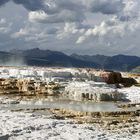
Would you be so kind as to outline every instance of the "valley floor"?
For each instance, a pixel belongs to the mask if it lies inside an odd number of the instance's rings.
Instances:
[[[134,116],[130,119],[131,123],[125,121],[117,124],[110,124],[106,126],[108,127],[102,125],[98,123],[83,123],[74,119],[72,121],[72,117],[69,119],[63,116],[57,116],[52,112],[48,110],[48,112],[40,113],[36,111],[32,108],[33,103],[27,104],[27,99],[23,100],[19,100],[18,97],[11,99],[9,96],[3,97],[3,90],[7,88],[8,89],[12,87],[16,83],[11,83],[6,79],[10,78],[10,80],[15,78],[20,79],[30,79],[30,81],[33,79],[39,80],[47,82],[54,81],[62,82],[63,86],[67,83],[67,93],[70,92],[77,100],[76,95],[79,94],[78,98],[81,97],[81,93],[85,91],[86,95],[88,91],[95,95],[105,94],[105,90],[107,95],[113,92],[117,94],[121,93],[123,101],[128,99],[130,104],[137,104],[134,106],[137,112],[140,107],[140,87],[133,86],[128,88],[123,88],[117,89],[119,88],[113,87],[116,85],[109,85],[104,82],[100,81],[101,79],[97,77],[98,72],[94,73],[94,72],[90,75],[87,70],[75,69],[54,69],[50,68],[46,70],[43,68],[39,70],[38,68],[34,69],[35,68],[19,68],[1,67],[0,70],[1,85],[4,87],[1,89],[0,104],[0,140],[140,140],[140,122],[139,111],[138,116]],[[26,105],[30,108],[27,110],[22,109],[16,110],[12,110],[12,104],[16,104],[17,108]],[[38,108],[39,104],[42,108],[47,105],[43,102],[39,101],[35,104]],[[101,106],[97,106],[97,111],[101,110]],[[79,107],[80,106],[84,111],[84,107],[78,104],[76,105]],[[100,80],[96,82],[92,79]],[[85,102],[85,106],[89,106]],[[30,85],[25,85],[26,88]],[[111,96],[115,94],[110,94]],[[74,79],[77,78],[77,81]],[[15,96],[15,93],[12,95]],[[97,92],[96,94],[93,92]],[[68,104],[71,105],[71,103]]]

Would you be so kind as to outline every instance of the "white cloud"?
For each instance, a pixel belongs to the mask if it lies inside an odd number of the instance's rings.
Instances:
[[[19,31],[11,35],[11,37],[15,38],[19,38],[28,34],[28,31],[25,29],[21,28]]]
[[[76,42],[78,44],[82,43],[86,40],[86,36],[80,36]]]
[[[138,30],[140,29],[140,9],[139,11],[140,5],[140,1],[136,0],[122,0],[123,6],[122,10],[117,13],[115,13],[117,14],[113,17],[107,19],[109,20],[103,21],[98,25],[95,25],[95,27],[89,29],[82,35],[78,38],[76,43],[82,43],[87,40],[89,41],[90,38],[94,38],[95,36],[99,38],[111,38],[110,41],[113,37],[114,40],[118,38],[122,38],[128,34],[132,34]],[[96,3],[94,6],[97,4],[98,4],[99,6],[100,2],[105,3],[110,1],[107,0],[102,0],[98,1],[96,0],[91,1]],[[120,0],[116,1],[111,1],[110,0],[112,6],[113,3],[120,2]],[[133,41],[133,37],[132,35],[132,39]],[[113,6],[110,7],[113,8]],[[102,8],[101,8],[102,10],[104,9]]]
[[[111,19],[107,21],[103,21],[100,25],[96,26],[93,28],[87,30],[83,35],[78,38],[77,43],[81,43],[87,39],[92,37],[93,39],[95,36],[99,38],[103,38],[110,37],[115,39],[119,37],[120,38],[121,38],[128,34],[128,33],[131,34],[137,30],[140,29],[140,22],[136,20],[135,21],[123,22],[122,22],[117,19],[113,18],[114,19]],[[133,35],[132,38],[133,40]]]
[[[49,41],[47,40],[51,37],[55,38],[53,37],[57,34],[58,28],[48,27],[50,28],[46,27],[43,27],[38,24],[27,23],[29,24],[26,25],[25,23],[25,27],[19,29],[19,31],[17,31],[11,34],[11,38],[18,40],[24,40],[24,41],[29,43],[29,44],[33,42],[37,44],[43,43]]]
[[[23,42],[24,49],[30,46],[34,47],[38,46],[38,47],[50,49],[63,51],[71,53],[75,52],[84,53],[97,53],[112,54],[116,54],[121,52],[126,53],[134,48],[139,51],[139,46],[140,42],[138,38],[140,35],[140,0],[25,0],[21,1],[17,0],[10,0],[15,3],[8,3],[4,6],[1,6],[6,3],[6,1],[2,0],[0,3],[1,7],[0,10],[0,42],[2,43],[4,35],[7,42],[6,37],[12,43],[8,46],[20,47]],[[17,17],[14,16],[6,19],[5,16],[7,11],[7,17],[11,16],[12,8],[7,8],[7,5],[15,5],[21,7],[18,9],[14,10],[13,14]],[[21,13],[20,8],[25,7],[24,8]],[[10,25],[12,18],[13,25]],[[140,55],[138,51],[135,52]],[[8,10],[2,10],[5,8]],[[26,11],[26,14],[22,13]]]
[[[7,23],[6,19],[5,18],[1,18],[0,21],[0,33],[5,34],[5,33],[9,33],[11,29],[12,23]]]
[[[1,18],[0,20],[0,24],[5,24],[6,23],[6,19],[5,18]]]
[[[45,12],[43,11],[35,11],[29,12],[29,16],[28,16],[30,21],[33,22],[48,23],[59,23],[68,22],[72,22],[79,21],[79,22],[83,20],[83,17],[78,15],[80,14],[76,13],[78,12],[66,10],[62,10],[61,12],[49,15]]]
[[[46,20],[48,16],[44,11],[33,11],[29,13],[29,20],[32,22],[37,22],[35,21],[40,22],[44,22],[44,20]]]

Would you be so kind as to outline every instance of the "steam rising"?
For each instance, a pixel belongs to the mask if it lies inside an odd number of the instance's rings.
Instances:
[[[3,66],[26,66],[26,63],[23,57],[17,56],[16,56],[12,55],[14,56],[9,56],[0,60],[0,65]]]

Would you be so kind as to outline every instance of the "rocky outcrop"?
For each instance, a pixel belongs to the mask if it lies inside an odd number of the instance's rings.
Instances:
[[[134,78],[122,78],[122,83],[125,87],[129,87],[138,83],[137,82]]]
[[[127,87],[137,84],[137,81],[133,78],[131,78],[127,77],[129,78],[124,77],[126,78],[122,77],[121,73],[117,72],[109,71],[102,71],[104,72],[100,72],[99,77],[101,77],[102,80],[108,84],[122,84],[126,87]]]
[[[122,77],[121,73],[117,72],[109,71],[103,71],[105,72],[101,72],[99,76],[105,81],[103,82],[106,82],[108,84],[112,84],[121,83],[122,81]]]

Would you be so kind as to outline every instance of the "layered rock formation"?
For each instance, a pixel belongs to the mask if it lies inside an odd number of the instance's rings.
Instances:
[[[73,100],[85,100],[102,101],[117,101],[122,100],[123,96],[121,93],[117,92],[116,88],[115,90],[115,85],[108,85],[104,83],[88,82],[84,83],[86,82],[73,82],[69,84],[68,85],[65,89],[64,96],[65,96]]]
[[[32,95],[43,94],[50,95],[54,95],[58,93],[59,93],[60,85],[53,82],[48,82],[50,83],[39,81],[37,81],[29,79],[17,79],[9,78],[7,79],[0,79],[0,88],[1,94],[15,94]]]
[[[137,82],[133,79],[128,78],[130,79],[125,78],[125,80],[122,76],[121,73],[117,72],[101,70],[99,70],[84,68],[79,69],[77,68],[38,68],[26,67],[20,68],[10,67],[0,67],[0,77],[6,78],[10,78],[10,77],[14,78],[18,78],[18,79],[22,78],[39,79],[47,81],[68,81],[76,80],[77,81],[90,81],[101,82],[105,82],[108,84],[113,84],[124,83],[124,85],[132,85],[136,83]]]
[[[121,74],[122,73],[117,72],[100,70],[91,69],[63,68],[34,68],[32,67],[28,68],[2,67],[0,69],[0,77],[4,77],[0,79],[0,92],[9,94],[13,93],[17,93],[29,95],[45,94],[48,95],[55,95],[60,92],[63,93],[63,90],[61,90],[62,85],[65,89],[64,96],[70,98],[68,99],[81,100],[106,101],[116,101],[124,99],[122,94],[117,92],[116,88],[119,84],[123,84],[125,86],[130,86],[136,83],[136,81],[132,78],[123,78]]]

